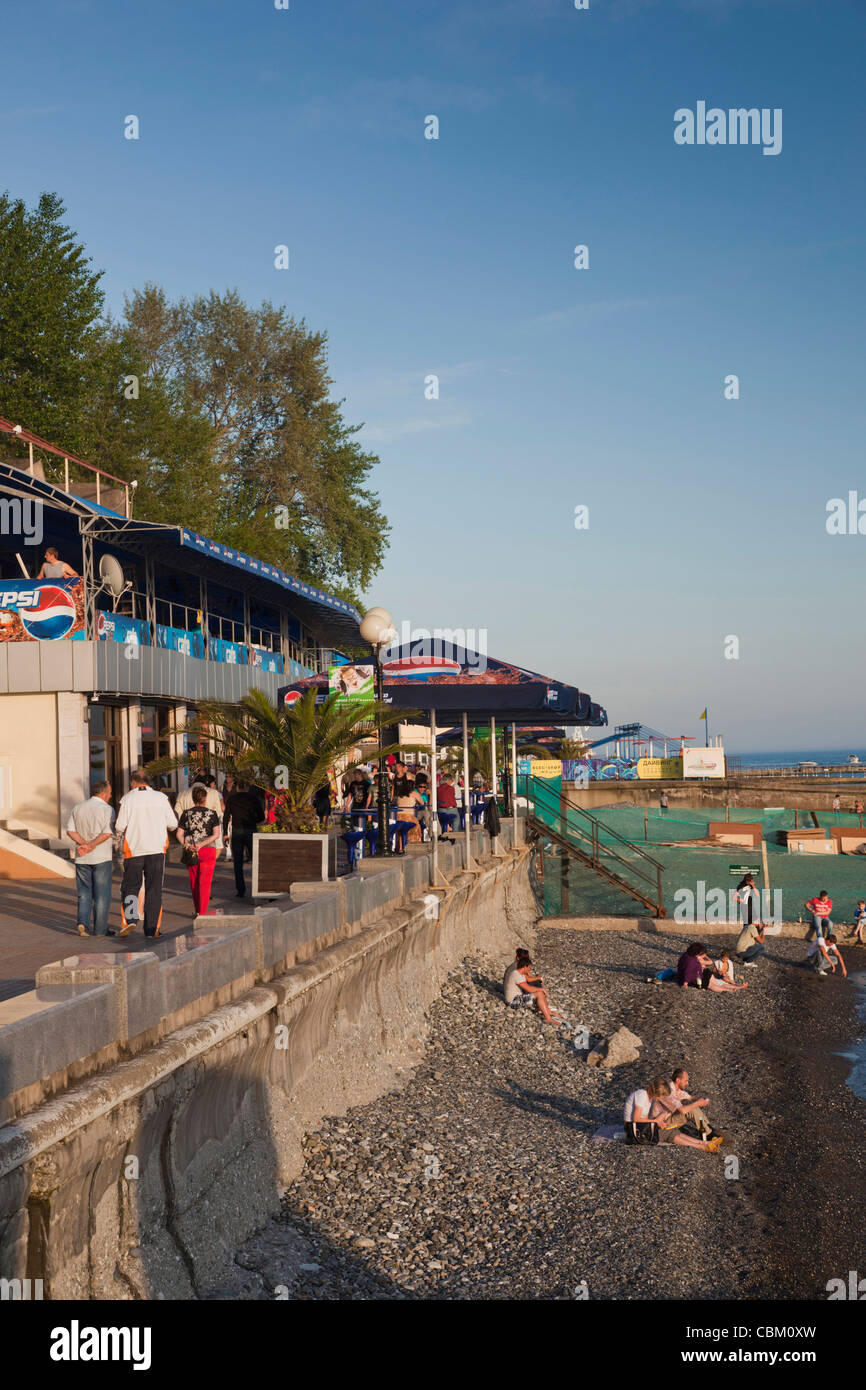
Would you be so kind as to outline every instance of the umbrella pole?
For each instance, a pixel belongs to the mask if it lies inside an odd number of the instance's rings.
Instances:
[[[517,849],[517,806],[516,802],[517,792],[517,773],[516,750],[516,725],[512,722],[511,729],[511,740],[512,762],[511,776],[512,782],[512,804],[513,836],[514,848]]]
[[[464,711],[462,717],[463,749],[464,802],[465,812],[464,824],[465,834],[465,866],[467,870],[472,867],[471,844],[471,807],[469,789],[468,715]]]
[[[496,728],[495,717],[491,716],[491,794],[495,803],[497,796],[497,769],[496,746]],[[496,839],[491,836],[491,852],[496,855],[497,852]]]
[[[430,832],[432,840],[432,884],[437,886],[439,875],[438,852],[438,833],[439,829],[437,812],[438,806],[437,773],[437,738],[436,711],[431,708],[430,715],[431,742],[430,821]]]

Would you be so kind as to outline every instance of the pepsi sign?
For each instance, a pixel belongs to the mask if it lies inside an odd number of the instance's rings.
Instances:
[[[8,630],[17,615],[21,625],[20,633],[9,633],[9,640],[57,641],[69,637],[78,620],[78,611],[72,590],[82,582],[77,579],[73,581],[0,581],[0,612],[8,615],[1,625]]]

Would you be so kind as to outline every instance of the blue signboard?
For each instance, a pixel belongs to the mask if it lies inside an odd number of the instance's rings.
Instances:
[[[0,634],[5,641],[28,641],[85,640],[85,626],[83,600],[83,581],[77,577],[73,579],[29,580],[0,580]]]
[[[254,667],[270,673],[283,673],[283,655],[258,648],[250,647],[250,664]]]
[[[156,625],[157,638],[157,645],[162,648],[178,651],[183,655],[205,658],[205,647],[203,635],[199,632],[180,629],[160,624]]]
[[[247,654],[246,647],[242,644],[210,636],[208,640],[208,647],[210,658],[228,664],[247,665]]]
[[[150,633],[148,623],[128,616],[108,613],[100,610],[97,619],[97,639],[101,641],[113,641],[126,644],[150,645]]]

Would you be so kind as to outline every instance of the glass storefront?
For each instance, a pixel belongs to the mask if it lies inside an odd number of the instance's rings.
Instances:
[[[112,788],[112,803],[116,806],[126,789],[123,776],[123,760],[122,711],[120,707],[97,702],[89,704],[89,772],[91,789],[96,781],[109,780]]]
[[[158,759],[171,756],[174,751],[175,711],[173,706],[141,703],[140,712],[141,746],[141,762],[144,767]],[[173,784],[171,774],[163,774],[154,780],[154,784],[166,789]]]

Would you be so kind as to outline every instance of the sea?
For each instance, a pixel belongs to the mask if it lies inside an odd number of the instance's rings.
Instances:
[[[730,756],[738,758],[742,767],[774,767],[795,766],[799,763],[808,761],[816,763],[820,766],[846,766],[850,753],[859,756],[862,770],[860,775],[866,776],[866,750],[863,746],[857,747],[848,746],[843,749],[811,749],[783,750],[774,752],[738,753],[732,748],[725,750]]]

